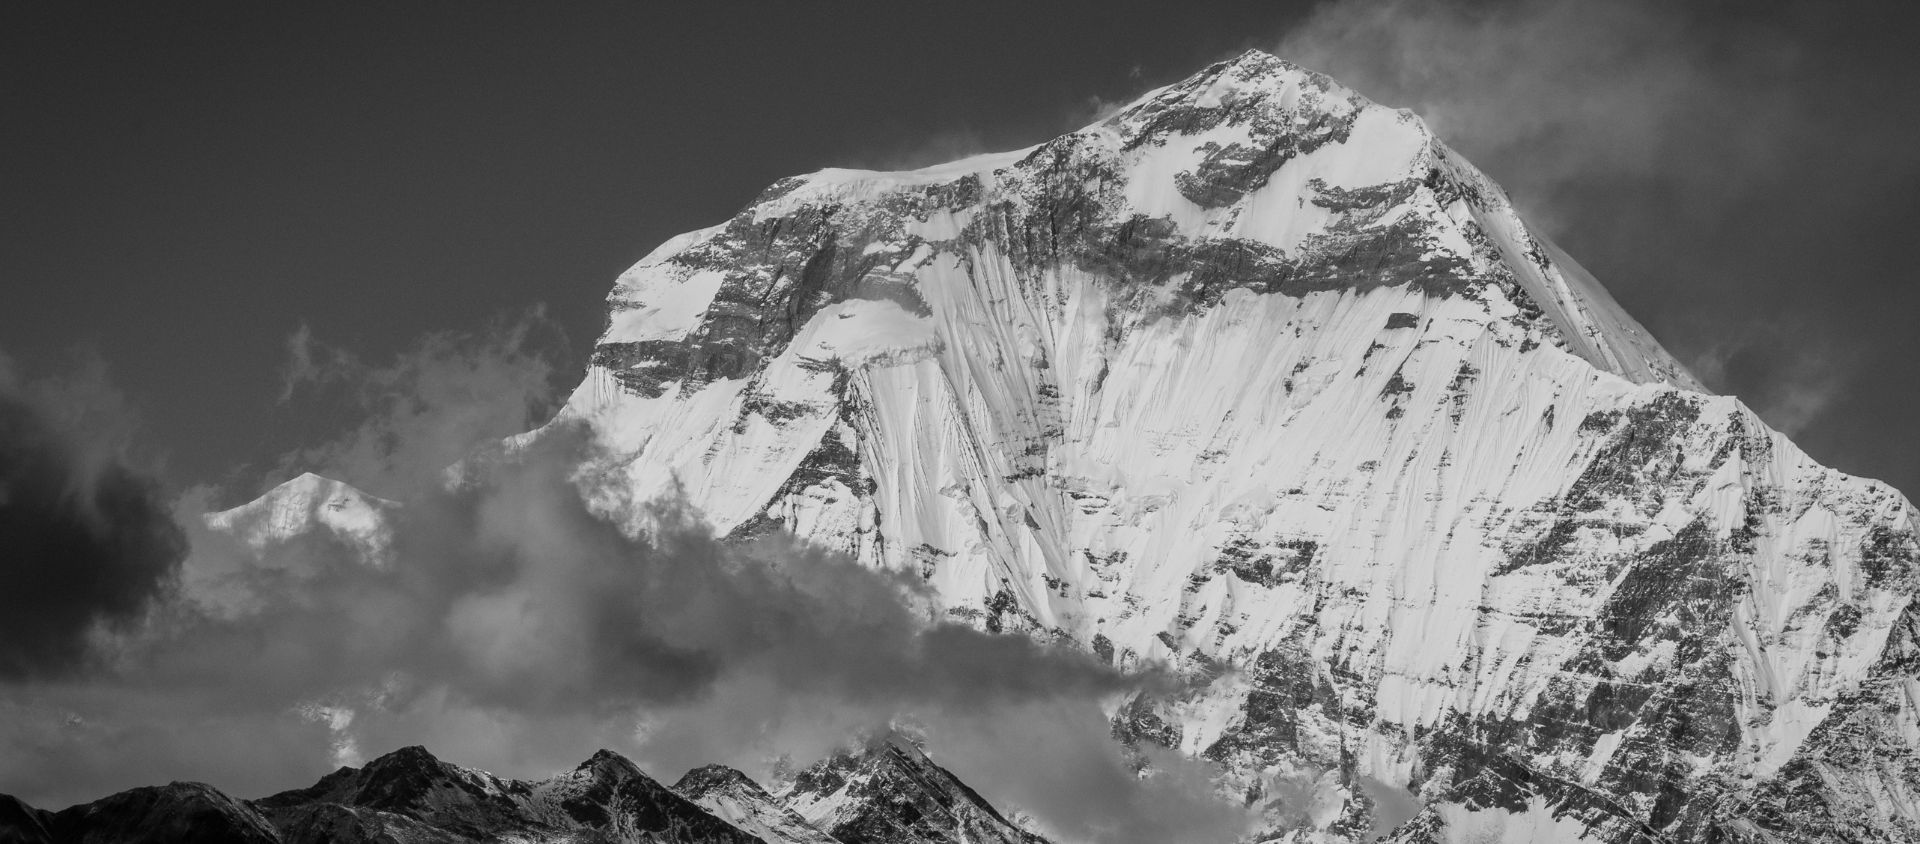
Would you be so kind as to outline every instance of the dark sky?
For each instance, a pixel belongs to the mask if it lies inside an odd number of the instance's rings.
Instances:
[[[1029,145],[1087,122],[1100,103],[1121,100],[1248,47],[1290,48],[1383,102],[1441,112],[1435,122],[1716,389],[1741,395],[1825,462],[1920,490],[1920,448],[1909,421],[1920,400],[1920,297],[1909,246],[1920,220],[1917,28],[1899,5],[1816,3],[1601,4],[1604,14],[1567,2],[1467,4],[1093,3],[823,4],[545,4],[256,4],[9,4],[0,15],[0,227],[0,348],[30,375],[62,371],[78,343],[99,356],[142,417],[141,442],[166,456],[170,481],[255,486],[279,455],[328,434],[332,410],[313,399],[280,403],[287,338],[304,323],[320,341],[384,360],[430,331],[479,329],[492,319],[542,302],[572,341],[557,379],[569,382],[601,324],[601,300],[617,273],[669,235],[723,220],[773,179],[830,165],[918,165],[969,152]]]

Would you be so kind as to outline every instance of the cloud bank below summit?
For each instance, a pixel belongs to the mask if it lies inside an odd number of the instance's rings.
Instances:
[[[539,775],[565,768],[600,745],[624,750],[664,778],[697,764],[722,761],[765,776],[777,757],[805,763],[862,734],[904,726],[924,733],[943,762],[1003,805],[1016,805],[1071,839],[1157,841],[1172,833],[1231,838],[1245,818],[1214,799],[1206,766],[1165,758],[1157,775],[1139,779],[1109,735],[1101,700],[1176,683],[1160,674],[1121,674],[1083,653],[934,619],[915,582],[775,537],[744,545],[719,542],[691,512],[664,505],[648,538],[635,540],[589,510],[572,476],[592,448],[582,431],[561,427],[467,482],[448,487],[435,463],[447,446],[544,402],[545,360],[521,332],[489,336],[436,336],[386,367],[335,366],[329,371],[374,411],[335,442],[311,451],[412,495],[390,516],[390,564],[371,563],[354,543],[322,532],[258,551],[203,526],[205,492],[183,497],[177,527],[154,485],[140,486],[151,519],[96,567],[118,591],[66,597],[81,613],[13,646],[41,649],[9,662],[45,671],[9,673],[0,688],[0,791],[55,807],[150,782],[198,778],[249,796],[306,784],[327,768],[405,744],[426,744],[445,759],[498,771]],[[9,455],[44,461],[72,453],[64,444],[11,436]],[[32,586],[8,594],[23,604],[64,596]],[[48,480],[35,500],[63,502]]]

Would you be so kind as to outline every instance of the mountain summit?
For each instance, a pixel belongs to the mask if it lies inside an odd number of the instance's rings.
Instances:
[[[1145,96],[1098,123],[1031,148],[907,172],[829,170],[777,182],[728,222],[669,240],[618,279],[588,373],[559,418],[588,426],[601,447],[589,496],[611,518],[637,526],[640,502],[681,494],[725,535],[780,529],[924,580],[949,615],[991,630],[1072,640],[1118,665],[1230,666],[1228,677],[1182,699],[1127,701],[1115,733],[1220,762],[1232,790],[1265,815],[1267,839],[1434,841],[1920,840],[1920,652],[1914,509],[1893,489],[1820,467],[1733,398],[1710,395],[1574,261],[1518,217],[1502,190],[1443,144],[1414,114],[1378,106],[1324,76],[1254,51]]]

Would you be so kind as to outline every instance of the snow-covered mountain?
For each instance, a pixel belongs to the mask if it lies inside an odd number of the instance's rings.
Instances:
[[[838,753],[799,772],[776,797],[787,807],[843,844],[943,844],[950,841],[974,844],[1046,844],[1045,840],[1010,821],[967,785],[928,758],[920,748],[897,735],[874,740],[862,748]]]
[[[442,761],[421,747],[401,748],[358,768],[343,767],[311,786],[252,801],[238,800],[199,782],[137,788],[53,813],[0,794],[0,843],[27,844],[146,842],[150,844],[457,844],[461,842],[676,844],[976,844],[994,841],[1046,844],[1043,838],[1015,830],[992,806],[913,746],[898,742],[880,742],[840,754],[805,771],[779,798],[739,772],[719,765],[692,770],[670,790],[620,755],[603,749],[572,770],[537,781],[512,780]],[[846,837],[834,837],[795,810],[806,809]]]
[[[650,777],[630,761],[610,751],[600,751],[574,769],[536,782],[509,780],[439,760],[421,747],[409,747],[387,754],[360,768],[342,768],[310,787],[265,798],[254,803],[289,840],[334,841],[416,840],[439,841],[613,841],[661,844],[756,844],[761,840],[712,815]]]
[[[1920,840],[1920,649],[1914,508],[1889,487],[1822,468],[1732,397],[1711,396],[1571,259],[1518,217],[1501,189],[1444,145],[1415,115],[1376,105],[1326,77],[1256,51],[1149,94],[1095,125],[1027,149],[908,172],[829,170],[778,182],[728,222],[671,239],[618,279],[589,371],[558,420],[588,426],[606,455],[589,495],[606,514],[637,526],[644,502],[682,494],[721,532],[742,537],[779,526],[876,566],[918,573],[951,615],[993,630],[1058,635],[1125,667],[1158,660],[1225,675],[1189,698],[1128,702],[1115,732],[1222,762],[1232,788],[1264,812],[1273,839],[1425,841]],[[379,535],[356,515],[344,520],[355,536]]]
[[[676,791],[715,815],[771,844],[843,844],[815,826],[742,772],[722,765],[708,765],[688,772],[673,786]]]
[[[674,787],[679,792],[716,815],[772,844],[1047,844],[1045,839],[1015,824],[970,787],[928,757],[919,746],[900,736],[878,737],[842,750],[799,771],[776,792],[769,792],[737,770],[715,764],[690,771]]]
[[[208,516],[208,526],[236,539],[252,551],[263,551],[280,542],[322,531],[337,541],[345,543],[370,562],[384,562],[391,539],[386,516],[398,503],[370,495],[345,483],[310,473],[305,473],[276,487],[267,495],[243,505]]]

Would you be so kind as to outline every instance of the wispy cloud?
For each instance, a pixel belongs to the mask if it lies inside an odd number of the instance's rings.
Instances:
[[[1278,44],[1279,55],[1333,76],[1387,106],[1412,108],[1443,138],[1500,179],[1523,207],[1561,225],[1565,191],[1588,179],[1659,177],[1719,196],[1741,181],[1728,175],[1776,165],[1785,150],[1777,138],[1799,104],[1775,93],[1799,63],[1798,49],[1781,31],[1704,18],[1686,5],[1643,0],[1597,3],[1578,0],[1348,0],[1325,5]],[[1687,148],[1706,127],[1714,132],[1712,152]]]
[[[1774,320],[1723,331],[1713,344],[1693,359],[1694,373],[1709,383],[1754,385],[1739,397],[1772,428],[1791,437],[1797,437],[1820,419],[1851,384],[1849,375],[1862,363],[1856,351],[1827,341],[1823,334],[1788,320]]]
[[[565,359],[567,339],[559,326],[538,307],[499,319],[477,332],[438,332],[427,335],[383,365],[371,364],[350,351],[318,341],[304,324],[287,338],[288,358],[283,370],[282,404],[347,408],[346,418],[358,420],[329,440],[282,457],[281,474],[309,471],[344,480],[382,496],[406,496],[422,484],[437,485],[440,470],[503,437],[529,430],[545,421],[557,407],[556,363]]]

